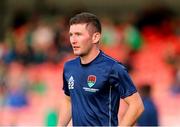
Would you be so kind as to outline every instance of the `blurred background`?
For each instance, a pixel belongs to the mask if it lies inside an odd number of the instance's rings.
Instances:
[[[68,21],[70,17],[79,12],[86,11],[96,14],[101,20],[103,27],[103,35],[100,46],[104,52],[121,62],[126,66],[133,81],[140,92],[145,106],[145,112],[138,121],[137,125],[149,125],[147,119],[152,120],[150,123],[153,125],[168,126],[176,126],[180,125],[180,38],[180,0],[152,0],[148,1],[142,0],[62,0],[1,0],[0,5],[0,126],[19,125],[56,126],[58,117],[59,105],[61,104],[62,86],[62,70],[65,61],[74,57],[70,46],[68,34]],[[121,119],[125,107],[122,101],[122,103],[119,115]]]

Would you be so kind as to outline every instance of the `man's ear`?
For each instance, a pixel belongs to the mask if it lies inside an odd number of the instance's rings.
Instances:
[[[101,34],[99,32],[95,32],[92,37],[92,40],[94,44],[99,42],[101,37]]]

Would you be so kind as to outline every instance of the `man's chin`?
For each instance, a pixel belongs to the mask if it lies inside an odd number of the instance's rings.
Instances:
[[[80,53],[76,52],[74,52],[74,55],[78,56],[82,55]]]
[[[85,55],[79,52],[74,52],[74,55],[77,56],[83,56]]]

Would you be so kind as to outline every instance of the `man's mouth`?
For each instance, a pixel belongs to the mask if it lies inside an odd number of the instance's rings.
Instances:
[[[75,50],[81,48],[78,46],[73,46],[73,50],[74,48]]]

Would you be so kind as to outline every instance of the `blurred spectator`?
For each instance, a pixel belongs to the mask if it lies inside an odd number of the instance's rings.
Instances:
[[[1,113],[0,118],[0,127],[3,120],[4,115],[3,114],[3,110],[4,112],[6,98],[7,92],[6,80],[7,76],[7,67],[1,59],[0,60],[0,115]]]
[[[127,69],[129,73],[133,73],[131,72],[135,71],[134,65],[133,64],[135,59],[136,51],[132,50],[131,49],[128,53],[127,57],[125,58],[124,62],[123,62]]]
[[[104,18],[102,21],[103,28],[102,31],[102,36],[103,34],[102,39],[102,43],[106,45],[111,46],[117,43],[118,41],[118,34],[116,30],[115,25],[114,25],[112,20],[107,18]]]
[[[8,89],[7,93],[6,104],[8,108],[8,113],[10,117],[10,125],[16,125],[18,122],[19,118],[26,109],[27,111],[26,107],[28,106],[28,85],[29,87],[28,81],[24,72],[19,73],[23,75],[19,76],[17,72],[17,75],[13,76],[14,75],[9,75],[7,81]]]
[[[66,28],[68,25],[68,21],[65,20],[67,20],[66,16],[61,16],[61,17],[59,16],[55,22],[54,25],[55,38],[54,39],[55,45],[60,52],[67,52],[72,51],[71,44],[70,46],[69,39],[69,35],[68,31],[69,32],[67,28]]]
[[[4,107],[5,101],[5,96],[7,92],[6,80],[7,74],[7,67],[1,59],[0,60],[0,109],[3,105]]]
[[[49,109],[46,114],[45,119],[45,126],[57,126],[58,120],[58,112],[57,111],[59,110],[53,109]]]
[[[156,105],[155,105],[151,96],[151,85],[149,84],[144,84],[140,87],[139,91],[143,101],[145,109],[144,111],[138,120],[137,123],[138,126],[158,126],[159,124],[158,117],[158,113]]]
[[[34,77],[34,78],[31,82],[30,89],[32,94],[39,95],[41,96],[42,94],[42,96],[45,95],[45,94],[47,90],[46,85],[47,85],[46,82],[45,83],[37,73]]]
[[[0,109],[3,108],[4,104],[5,106],[5,100],[6,90],[7,92],[6,86],[4,81],[1,81],[4,79],[0,79],[1,80],[0,83]],[[2,78],[1,76],[0,78]]]
[[[161,26],[164,22],[169,21],[170,21],[173,16],[175,16],[175,13],[167,6],[165,5],[167,4],[157,4],[151,3],[149,6],[145,7],[143,11],[141,11],[140,15],[139,13],[138,19],[135,24],[136,24],[136,26],[140,31],[144,29],[144,27],[149,26],[153,26],[157,28],[163,27]],[[164,29],[157,29],[161,32],[163,32]],[[168,27],[170,26],[165,26]]]
[[[171,86],[171,90],[173,94],[180,94],[180,57],[178,54],[176,57],[175,55],[174,61],[174,65],[173,63],[174,67],[173,66],[174,70],[174,77],[173,75],[174,78]]]
[[[49,53],[47,53],[49,49],[53,43],[54,39],[53,41],[54,37],[53,32],[51,28],[48,24],[41,21],[40,22],[39,24],[33,33],[32,34],[32,44],[33,50],[35,53],[35,55],[36,61],[42,63],[40,62],[45,62],[47,59],[47,54]]]
[[[139,33],[138,29],[134,28],[136,27],[132,25],[127,23],[124,31],[124,35],[125,43],[127,43],[127,45],[132,49],[130,50],[138,51],[142,46],[142,41],[143,43],[142,38],[140,32]]]

